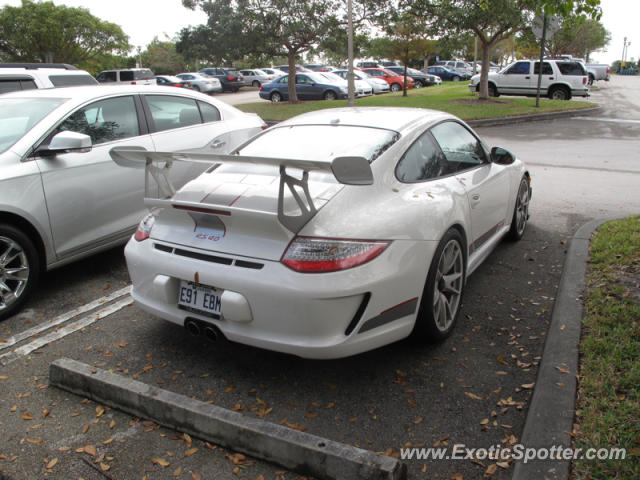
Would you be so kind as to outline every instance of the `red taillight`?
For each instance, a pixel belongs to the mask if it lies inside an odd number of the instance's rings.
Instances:
[[[178,87],[182,87],[185,86],[181,83],[177,83],[175,84],[174,85],[174,86]]]
[[[136,85],[136,81],[132,81],[131,83],[132,85]]]
[[[361,265],[374,259],[379,255],[389,246],[390,242],[384,241],[342,240],[324,238],[297,237],[290,244],[282,258],[281,262],[295,271],[303,273],[325,273],[348,269]]]
[[[149,213],[143,218],[139,224],[134,236],[135,240],[139,242],[143,241],[149,238],[152,229],[155,223],[155,216],[153,213]]]
[[[228,76],[227,79],[228,81],[232,81],[235,80],[236,77]]]
[[[259,90],[262,91],[264,90],[264,88],[261,84]]]
[[[587,83],[587,77],[583,77],[583,82],[582,80],[583,85],[586,85]]]
[[[610,73],[610,69],[608,66],[606,72],[608,74]]]

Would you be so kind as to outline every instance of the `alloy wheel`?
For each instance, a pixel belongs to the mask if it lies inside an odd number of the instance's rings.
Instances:
[[[0,311],[9,307],[20,298],[27,286],[30,269],[28,258],[26,253],[19,244],[12,239],[4,236],[0,236]]]
[[[439,258],[434,284],[433,301],[433,318],[438,329],[443,332],[447,331],[454,321],[460,304],[464,275],[464,263],[462,250],[457,240],[451,239],[445,246]]]

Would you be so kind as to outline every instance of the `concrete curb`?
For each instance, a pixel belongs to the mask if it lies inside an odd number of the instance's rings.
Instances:
[[[571,438],[569,434],[573,429],[578,367],[579,346],[582,321],[582,297],[585,286],[586,265],[589,257],[590,238],[595,229],[606,222],[620,217],[591,220],[577,230],[570,242],[554,306],[536,382],[520,443],[526,448],[549,448],[560,445],[562,449],[571,447]],[[570,460],[547,459],[530,461],[526,463],[522,460],[516,461],[512,480],[567,480],[569,475]],[[562,369],[571,373],[564,373],[557,368]]]
[[[397,459],[381,455],[268,422],[199,401],[102,370],[71,359],[63,358],[53,362],[50,367],[50,384],[69,392],[83,396],[133,415],[152,420],[159,424],[252,456],[272,462],[303,475],[311,475],[320,479],[369,480],[405,480],[407,467]]]
[[[559,118],[565,118],[580,115],[590,115],[598,113],[602,110],[601,106],[581,109],[556,112],[549,112],[537,114],[513,116],[488,119],[468,120],[464,121],[469,125],[475,127],[479,127],[503,125],[520,123],[534,121],[540,121],[551,120]]]

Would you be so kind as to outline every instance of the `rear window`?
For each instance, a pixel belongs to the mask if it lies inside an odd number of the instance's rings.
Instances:
[[[560,71],[563,75],[586,76],[587,74],[582,64],[578,62],[557,62]]]
[[[394,131],[382,129],[356,126],[316,125],[294,125],[296,126],[274,127],[267,130],[238,152],[242,155],[249,155],[306,160],[317,160],[328,161],[341,156],[356,156],[363,157],[372,162],[398,140],[399,134]]]
[[[98,84],[96,79],[90,75],[50,75],[49,79],[55,87],[79,86],[88,85],[94,85]]]

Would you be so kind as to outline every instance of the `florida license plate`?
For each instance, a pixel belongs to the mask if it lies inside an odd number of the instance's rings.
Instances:
[[[183,307],[189,310],[194,310],[208,315],[212,315],[221,316],[221,297],[223,290],[187,281],[181,280],[178,296],[178,304]]]

